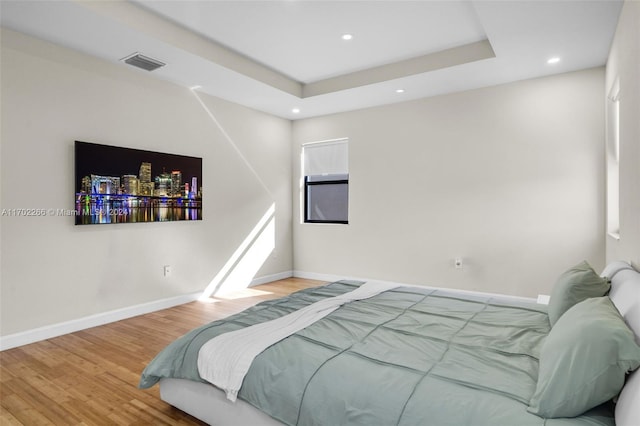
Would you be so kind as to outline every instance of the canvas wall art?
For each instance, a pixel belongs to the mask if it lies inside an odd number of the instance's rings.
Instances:
[[[76,225],[151,222],[186,221],[202,220],[202,158],[76,141],[75,146],[75,207]]]

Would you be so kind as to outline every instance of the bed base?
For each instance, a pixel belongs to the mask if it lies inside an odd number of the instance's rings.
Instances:
[[[239,399],[234,403],[226,399],[224,392],[209,384],[182,379],[164,378],[160,380],[160,391],[161,399],[171,405],[210,425],[221,426],[236,426],[241,425],[264,426],[282,426],[283,424],[244,401]]]

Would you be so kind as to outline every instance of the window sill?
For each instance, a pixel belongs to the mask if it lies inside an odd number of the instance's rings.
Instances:
[[[347,225],[350,223],[346,222],[319,222],[321,221],[316,222],[310,221],[312,222],[301,222],[301,224],[306,225]]]

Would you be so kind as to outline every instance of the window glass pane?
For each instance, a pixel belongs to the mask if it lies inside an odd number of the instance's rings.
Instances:
[[[307,185],[307,216],[306,220],[311,221],[348,222],[348,183],[336,183],[334,184],[327,184]]]

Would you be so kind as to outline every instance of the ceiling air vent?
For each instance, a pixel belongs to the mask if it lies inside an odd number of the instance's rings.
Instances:
[[[152,71],[166,65],[165,63],[138,53],[135,53],[122,59],[126,63],[133,66],[143,69],[147,71]]]

